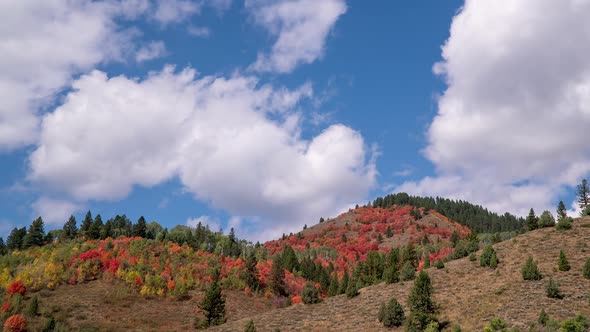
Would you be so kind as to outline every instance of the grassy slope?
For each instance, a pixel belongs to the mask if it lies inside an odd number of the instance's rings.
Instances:
[[[494,317],[500,317],[506,320],[510,326],[526,328],[536,320],[542,308],[551,316],[560,320],[572,317],[577,313],[590,315],[589,293],[590,289],[590,280],[584,279],[581,272],[585,259],[590,256],[590,217],[576,222],[573,229],[562,233],[550,228],[534,231],[495,245],[500,261],[497,270],[479,267],[479,261],[472,262],[467,258],[450,262],[443,270],[429,269],[435,291],[435,299],[441,308],[440,318],[453,324],[459,324],[465,330],[482,329],[485,322]],[[249,319],[253,319],[258,331],[272,331],[276,328],[286,331],[296,330],[307,331],[385,331],[379,324],[376,318],[380,303],[394,296],[405,305],[411,283],[404,284],[376,285],[363,289],[358,297],[351,299],[341,296],[327,299],[316,305],[301,305],[268,311],[261,314],[227,323],[210,331],[241,331]],[[533,256],[545,278],[540,281],[522,281],[520,269],[529,255]],[[567,296],[562,300],[546,298],[545,285],[550,276],[561,284],[561,291]],[[557,261],[560,249],[564,250],[572,267],[568,272],[557,272]]]

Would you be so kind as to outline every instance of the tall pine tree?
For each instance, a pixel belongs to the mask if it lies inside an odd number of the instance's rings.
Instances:
[[[77,236],[78,232],[77,223],[75,217],[71,215],[68,221],[64,224],[63,229],[63,236],[61,236],[65,239],[73,239]]]
[[[21,228],[14,228],[9,235],[7,239],[6,246],[9,251],[19,250],[23,248],[24,238],[25,237],[27,232],[25,227]]]
[[[277,255],[275,259],[271,268],[270,277],[270,283],[269,281],[270,288],[273,293],[278,296],[285,296],[287,295],[285,279],[285,271],[283,263],[280,255]]]
[[[44,223],[41,217],[39,217],[33,221],[29,228],[28,232],[24,238],[23,245],[24,248],[29,248],[33,246],[41,246],[45,238]]]
[[[407,302],[410,312],[407,324],[406,331],[424,331],[427,326],[432,322],[437,322],[436,316],[437,306],[432,298],[433,290],[430,278],[427,272],[421,271],[415,281]]]
[[[141,216],[133,227],[133,235],[139,237],[145,238],[146,237],[147,227],[146,221],[144,217],[142,216]]]
[[[581,183],[577,187],[577,196],[579,205],[583,212],[590,203],[590,188],[586,179],[583,179]]]
[[[87,237],[90,235],[88,234],[92,225],[93,221],[92,215],[90,211],[88,211],[80,227],[80,235]]]
[[[0,237],[0,256],[6,255],[7,253],[7,248],[2,237]]]
[[[526,224],[529,231],[530,231],[534,230],[538,228],[538,220],[537,216],[536,216],[533,208],[531,208],[529,214],[526,219]]]
[[[226,321],[225,314],[226,316],[225,303],[225,297],[223,296],[221,288],[218,283],[218,278],[216,277],[211,284],[205,295],[204,299],[197,305],[204,313],[205,319],[206,317],[207,326],[213,326],[222,324]],[[217,277],[219,273],[215,273]]]
[[[567,217],[567,211],[564,203],[562,202],[564,201],[560,201],[558,205],[557,212],[557,219],[558,221],[563,219]]]

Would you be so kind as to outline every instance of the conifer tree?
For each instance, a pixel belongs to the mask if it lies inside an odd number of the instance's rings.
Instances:
[[[557,212],[557,219],[558,221],[562,219],[567,217],[567,211],[564,203],[562,202],[564,201],[560,201],[558,205]]]
[[[385,233],[387,238],[389,238],[393,236],[393,232],[390,225],[388,225]]]
[[[0,237],[0,256],[6,255],[7,253],[7,248],[2,237]]]
[[[256,328],[254,323],[253,320],[249,320],[246,325],[244,329],[244,332],[256,332]]]
[[[76,223],[77,224],[75,217],[71,215],[68,221],[64,224],[63,229],[63,238],[66,239],[73,239],[77,236],[78,230]]]
[[[405,281],[414,279],[415,277],[415,267],[411,264],[412,263],[408,261],[404,263],[400,272],[400,275],[401,279]]]
[[[559,289],[559,285],[551,278],[550,278],[546,286],[546,293],[547,297],[557,299],[561,299],[563,298],[563,294],[561,293]]]
[[[583,267],[583,274],[584,278],[589,279],[590,279],[590,258],[587,258]]]
[[[346,294],[348,298],[352,298],[358,296],[359,294],[359,290],[361,287],[361,282],[359,278],[359,280],[355,280],[354,278],[349,280],[347,289],[346,290]]]
[[[413,265],[411,266],[417,267],[418,264],[418,260],[415,247],[414,246],[413,242],[410,241],[407,245],[405,250],[404,252],[403,261],[405,262],[409,262]]]
[[[252,252],[247,256],[245,263],[245,281],[248,286],[252,291],[256,291],[260,289],[260,284],[258,276],[258,271],[256,266],[258,262],[254,252]]]
[[[133,236],[145,238],[147,233],[147,224],[145,219],[142,215],[133,227]]]
[[[349,281],[349,275],[347,270],[346,272],[345,270],[344,275],[341,281],[339,289],[338,294],[345,294],[348,287]]]
[[[271,290],[275,295],[280,296],[285,296],[287,295],[285,279],[285,271],[281,257],[278,254],[275,259],[271,268],[269,285]]]
[[[378,316],[378,320],[383,323],[384,326],[389,328],[394,327],[398,327],[402,325],[405,318],[405,314],[403,309],[400,303],[393,297],[388,304],[382,303]]]
[[[432,299],[433,289],[430,278],[427,272],[421,271],[416,280],[408,298],[408,305],[410,312],[406,328],[407,331],[422,331],[432,322],[437,322],[436,315],[437,307],[435,303]]]
[[[41,217],[36,218],[29,227],[29,230],[24,238],[23,245],[24,248],[29,248],[33,246],[41,246],[45,238],[44,223]]]
[[[424,254],[424,269],[426,269],[430,268],[430,254],[427,249],[426,251],[425,249]]]
[[[484,267],[485,266],[495,268],[495,267],[492,267],[492,258],[495,262],[496,267],[497,265],[498,261],[497,256],[495,251],[491,245],[487,245],[484,249],[480,257],[480,266]]]
[[[99,239],[103,225],[103,222],[100,214],[97,214],[89,229],[87,233],[88,238],[91,239]]]
[[[304,287],[301,292],[301,298],[304,304],[311,304],[318,303],[319,301],[319,292],[318,290],[313,283],[308,282]]]
[[[331,279],[330,284],[328,291],[328,297],[330,297],[338,295],[339,289],[340,287],[337,276],[333,276],[335,277]]]
[[[84,236],[88,237],[88,233],[93,223],[93,220],[92,215],[90,211],[88,211],[80,227],[80,233],[83,237]]]
[[[563,250],[560,250],[559,258],[558,263],[558,267],[560,271],[568,271],[572,268],[571,267],[565,254]]]
[[[204,299],[197,305],[204,313],[206,320],[208,326],[213,326],[222,324],[226,321],[225,298],[222,293],[222,291],[218,283],[218,271],[216,277],[211,284],[205,295]]]
[[[19,250],[23,248],[24,238],[25,237],[27,232],[25,227],[21,228],[14,228],[9,235],[7,239],[6,246],[9,251]]]
[[[294,251],[291,246],[287,245],[284,249],[282,255],[282,262],[285,269],[291,272],[295,272],[294,271],[299,269],[299,262],[297,257]]]
[[[533,208],[531,208],[529,214],[526,219],[526,224],[529,231],[530,231],[534,230],[538,228],[538,219],[536,216]]]
[[[541,215],[538,222],[538,227],[540,228],[551,227],[555,226],[555,220],[552,214],[548,211],[544,211]]]
[[[590,188],[586,179],[583,179],[581,183],[577,187],[577,193],[578,203],[582,211],[584,211],[589,204],[590,202]]]
[[[526,262],[521,271],[524,280],[538,280],[542,279],[542,275],[538,269],[538,268],[532,257],[529,256],[529,257]]]

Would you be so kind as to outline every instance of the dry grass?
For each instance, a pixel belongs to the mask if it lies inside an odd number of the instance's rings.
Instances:
[[[479,267],[479,261],[472,262],[467,258],[449,262],[443,270],[432,269],[428,270],[433,281],[436,302],[440,305],[440,318],[450,326],[459,324],[464,330],[481,330],[487,321],[496,316],[506,320],[510,326],[526,329],[536,320],[542,308],[551,316],[560,320],[572,317],[578,313],[590,315],[589,293],[590,289],[590,280],[584,279],[580,270],[588,256],[587,245],[590,240],[590,219],[576,222],[572,231],[559,232],[551,228],[534,231],[495,245],[500,261],[497,270]],[[395,296],[404,306],[412,283],[386,285],[380,284],[363,289],[358,297],[351,299],[341,296],[330,298],[317,305],[301,305],[269,311],[258,315],[227,323],[210,330],[215,331],[242,331],[247,321],[253,319],[258,331],[274,331],[277,327],[283,331],[385,331],[376,318],[380,303]],[[520,270],[528,255],[533,256],[545,278],[540,281],[523,281]],[[561,300],[547,298],[545,294],[545,284],[550,277],[559,282],[566,297]],[[564,250],[572,267],[568,272],[557,272],[557,261],[560,249]]]

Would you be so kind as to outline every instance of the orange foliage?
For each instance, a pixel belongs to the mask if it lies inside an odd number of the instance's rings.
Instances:
[[[19,281],[12,282],[8,287],[6,290],[7,296],[11,297],[16,294],[20,294],[23,297],[26,291],[26,288],[21,280],[17,280]]]
[[[4,324],[4,331],[7,332],[22,332],[26,331],[27,327],[27,322],[25,318],[21,315],[17,314],[9,317]]]

